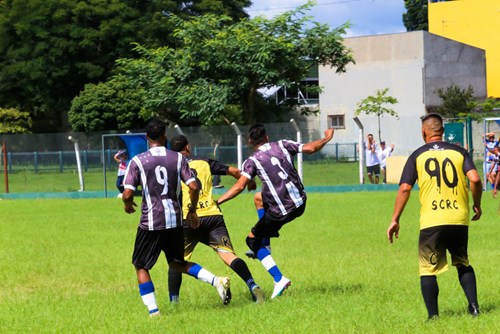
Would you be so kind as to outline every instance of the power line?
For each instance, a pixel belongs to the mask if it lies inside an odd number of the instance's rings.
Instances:
[[[367,0],[341,0],[337,1],[329,2],[325,3],[315,4],[314,7],[330,5],[334,5],[338,4],[349,3],[364,1],[369,1]],[[287,6],[285,7],[280,7],[256,9],[249,9],[245,10],[248,12],[255,11],[266,11],[279,10],[294,9],[298,6]],[[376,0],[371,0],[372,3]]]

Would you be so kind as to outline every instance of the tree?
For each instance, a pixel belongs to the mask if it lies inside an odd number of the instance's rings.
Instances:
[[[428,31],[428,0],[406,0],[404,1],[407,12],[403,14],[403,22],[408,32],[409,31],[416,31],[421,30]]]
[[[140,54],[138,58],[118,60],[117,74],[133,83],[140,91],[144,92],[144,117],[149,116],[153,113],[169,119],[193,119],[203,124],[211,124],[225,117],[230,120],[228,112],[237,110],[246,124],[256,121],[255,103],[261,97],[256,93],[259,87],[278,85],[284,86],[296,84],[307,75],[309,68],[315,64],[335,67],[338,74],[344,72],[348,63],[354,62],[351,52],[344,46],[342,36],[345,32],[346,24],[332,30],[326,25],[315,22],[303,14],[313,6],[309,3],[293,11],[287,12],[271,20],[261,17],[235,22],[226,16],[205,15],[191,18],[188,22],[177,17],[171,17],[176,26],[174,37],[178,40],[176,49],[167,46],[153,49],[139,45],[134,49]]]
[[[174,40],[170,38],[174,27],[170,19],[171,15],[176,14],[182,17],[196,16],[205,13],[224,14],[237,19],[247,17],[243,9],[251,4],[249,0],[197,0],[188,2],[176,0],[10,0],[0,2],[0,105],[15,108],[29,112],[38,125],[35,130],[44,131],[58,131],[65,128],[64,120],[72,99],[89,83],[97,83],[108,79],[114,68],[116,58],[134,57],[132,42],[138,42],[151,47],[157,47],[161,45],[174,45]]]
[[[27,112],[22,112],[16,109],[12,108],[0,108],[0,134],[8,134],[25,133],[29,133],[29,130],[32,124],[32,120]]]
[[[477,120],[481,117],[473,112],[477,105],[474,99],[474,90],[470,84],[467,89],[463,88],[453,84],[445,88],[440,88],[436,90],[436,94],[441,98],[442,102],[441,106],[438,107],[438,112],[442,114],[443,117],[448,118],[457,118],[470,117]]]
[[[382,106],[385,104],[397,104],[398,100],[391,96],[387,95],[389,88],[386,88],[382,90],[377,90],[375,96],[369,96],[360,101],[357,105],[358,106],[355,112],[356,116],[362,113],[364,113],[368,115],[373,114],[377,116],[378,122],[378,132],[379,142],[382,142],[381,132],[380,117],[386,114],[392,116],[399,118],[398,113],[392,109],[387,107]]]

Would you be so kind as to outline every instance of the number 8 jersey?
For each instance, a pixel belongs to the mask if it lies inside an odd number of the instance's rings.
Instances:
[[[421,209],[420,214],[420,229],[443,225],[469,225],[469,197],[466,173],[472,169],[476,169],[470,156],[464,148],[453,144],[439,141],[425,144],[412,153],[406,163],[400,181],[400,185],[404,183],[413,186],[417,180],[420,190]]]
[[[242,175],[250,179],[258,176],[262,182],[262,196],[264,205],[271,214],[279,218],[284,216],[306,203],[306,195],[304,187],[294,166],[293,159],[296,154],[302,152],[303,144],[288,140],[281,140],[277,142],[266,143],[260,146],[252,156],[245,160],[242,166]]]

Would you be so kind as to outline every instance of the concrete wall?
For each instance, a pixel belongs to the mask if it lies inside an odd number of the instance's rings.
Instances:
[[[484,66],[471,66],[472,61],[484,62],[484,53],[480,50],[420,31],[415,32],[348,38],[344,42],[353,52],[356,64],[347,66],[347,72],[340,75],[328,67],[319,67],[319,81],[324,90],[320,97],[320,115],[309,122],[318,122],[321,132],[327,127],[327,115],[345,114],[346,127],[335,131],[334,141],[341,143],[357,141],[359,131],[353,120],[354,113],[358,102],[370,95],[374,95],[378,89],[390,88],[388,94],[398,99],[399,103],[390,107],[399,114],[399,118],[385,116],[381,118],[381,139],[396,145],[395,155],[407,155],[423,144],[420,127],[420,117],[426,113],[426,104],[435,100],[434,88],[439,84],[450,85],[457,77],[461,78],[463,84],[472,84],[477,92],[485,91],[484,76]],[[365,127],[364,134],[372,133],[378,142],[378,122],[376,117],[362,114],[358,117]]]

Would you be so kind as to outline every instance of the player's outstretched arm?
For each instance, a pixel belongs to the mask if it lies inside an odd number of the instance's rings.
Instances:
[[[245,176],[241,175],[237,182],[226,192],[216,201],[217,205],[219,205],[235,197],[241,193],[245,188],[250,180]]]
[[[303,145],[302,152],[304,153],[311,154],[316,152],[320,150],[333,138],[334,130],[335,129],[330,128],[325,130],[324,134],[324,138],[308,143]]]
[[[412,186],[406,183],[402,183],[399,188],[397,196],[395,202],[393,214],[391,222],[387,231],[387,236],[390,243],[392,243],[394,235],[397,239],[399,236],[399,220],[410,197]]]

